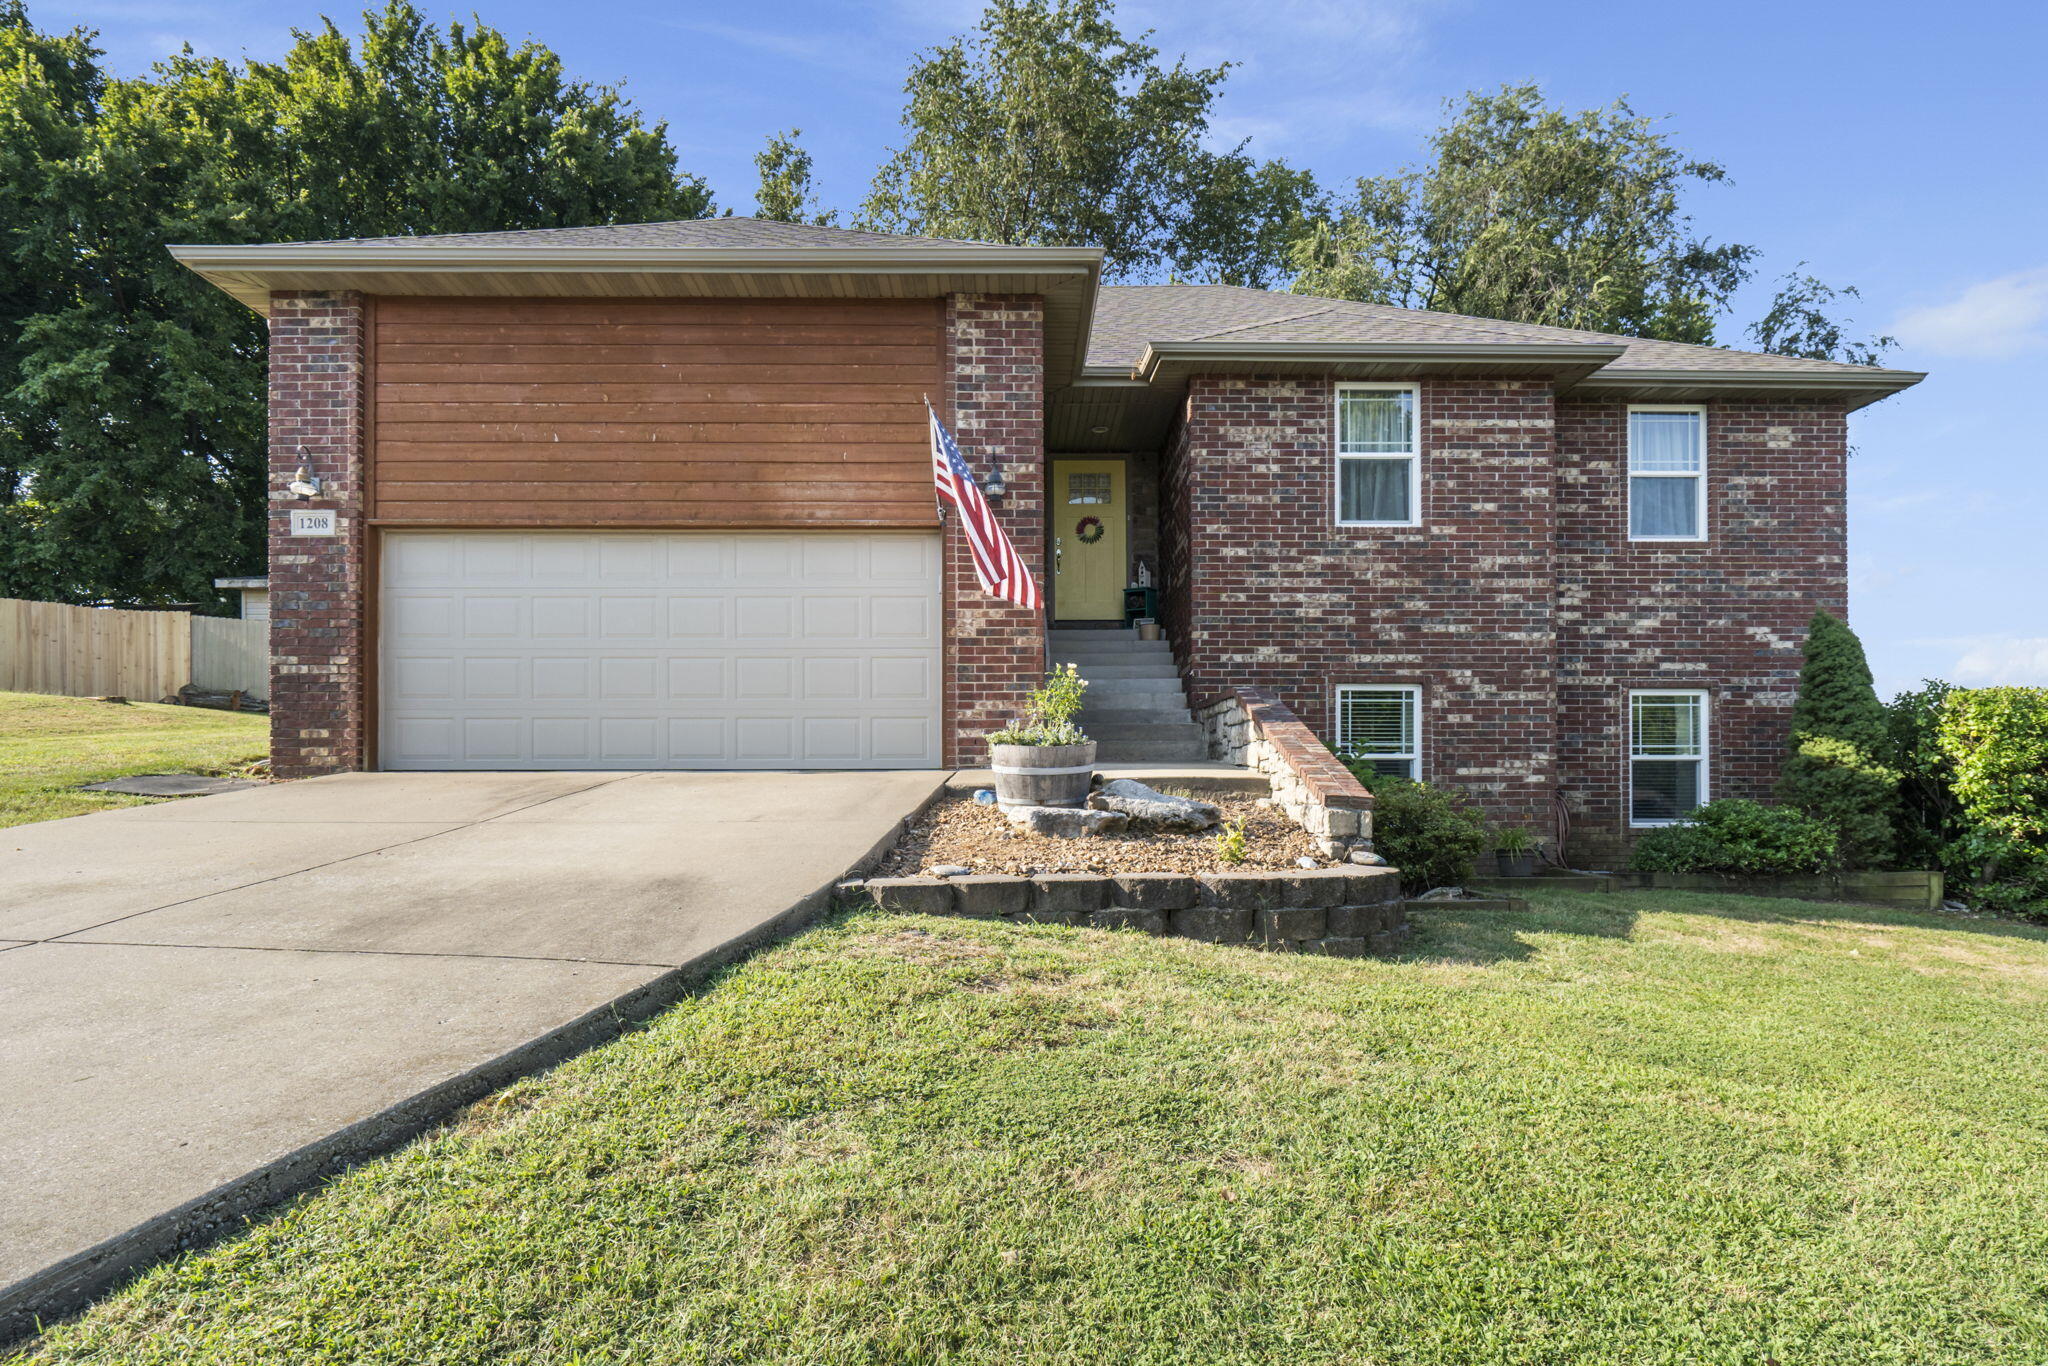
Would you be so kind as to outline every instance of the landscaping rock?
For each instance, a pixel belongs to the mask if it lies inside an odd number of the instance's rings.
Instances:
[[[1303,869],[1313,869],[1319,866],[1317,859],[1306,856],[1301,856],[1296,861],[1296,866]]]
[[[954,879],[951,884],[957,913],[964,916],[994,918],[1018,914],[1028,910],[1032,903],[1032,882],[1021,876],[997,875],[971,875]]]
[[[1369,850],[1352,850],[1348,856],[1350,863],[1366,866],[1386,866],[1386,860],[1381,856]]]
[[[929,875],[944,878],[950,878],[966,876],[972,874],[972,868],[963,865],[951,864],[934,865],[924,871]]]
[[[1111,884],[1107,877],[1090,874],[1040,874],[1031,880],[1035,890],[1031,909],[1036,912],[1089,913],[1105,909],[1109,904]]]
[[[1318,907],[1285,907],[1266,910],[1258,913],[1258,924],[1261,937],[1269,941],[1293,941],[1322,938],[1326,933],[1326,909]]]
[[[1018,807],[1004,810],[1004,814],[1013,825],[1030,833],[1056,838],[1078,839],[1094,835],[1122,832],[1128,825],[1130,817],[1120,812],[1073,808],[1043,807]]]
[[[1342,903],[1349,898],[1350,882],[1346,869],[1316,869],[1283,875],[1279,879],[1285,904],[1294,906],[1325,907]]]
[[[1173,911],[1192,907],[1199,902],[1200,888],[1194,876],[1167,873],[1137,873],[1112,876],[1113,898],[1117,906],[1152,911]]]
[[[1088,922],[1096,929],[1131,929],[1154,935],[1166,934],[1168,917],[1164,910],[1118,906],[1092,913]]]
[[[1252,911],[1260,910],[1277,904],[1280,885],[1273,874],[1249,872],[1200,874],[1201,902],[1207,905]]]
[[[948,883],[935,878],[918,876],[914,877],[869,879],[863,890],[882,910],[902,914],[951,915],[954,908],[953,888]]]
[[[1412,899],[1423,901],[1454,900],[1463,899],[1469,894],[1463,886],[1447,886],[1430,889]]]
[[[1207,829],[1217,824],[1221,814],[1219,806],[1191,798],[1170,796],[1134,780],[1113,778],[1089,795],[1089,806],[1096,810],[1122,813],[1138,824],[1159,829],[1193,832]]]
[[[1171,918],[1172,932],[1178,936],[1216,943],[1244,943],[1253,940],[1256,912],[1251,909],[1237,909],[1219,906],[1200,906],[1175,912]]]

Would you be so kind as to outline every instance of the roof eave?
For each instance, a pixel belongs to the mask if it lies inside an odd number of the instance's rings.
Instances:
[[[1561,392],[1594,395],[1616,395],[1646,391],[1662,397],[1734,397],[1747,394],[1765,397],[1811,396],[1829,400],[1846,400],[1851,411],[1900,392],[1921,382],[1927,373],[1892,369],[1844,367],[1841,372],[1785,371],[1717,371],[1635,368],[1598,371],[1561,388]]]
[[[1419,369],[1465,370],[1508,367],[1575,377],[1590,373],[1623,354],[1624,345],[1593,343],[1377,343],[1192,341],[1149,344],[1143,356],[1128,373],[1147,382],[1156,382],[1168,368],[1215,366],[1243,369],[1267,365],[1330,367],[1413,365]]]

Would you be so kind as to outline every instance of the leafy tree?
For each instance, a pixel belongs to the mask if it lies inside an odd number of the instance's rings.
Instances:
[[[1940,744],[1940,727],[1949,699],[1958,690],[1941,680],[1925,680],[1919,689],[1898,694],[1885,709],[1890,742],[1885,761],[1900,774],[1898,851],[1902,862],[1911,867],[1945,866],[1948,847],[1964,833],[1962,810],[1954,792],[1954,766]]]
[[[1944,702],[1937,740],[1953,771],[1952,790],[1961,812],[1964,834],[1952,847],[1955,863],[1967,875],[1969,894],[1980,903],[1999,909],[2048,916],[2048,687],[1993,687],[1952,693]]]
[[[1714,318],[1750,273],[1754,247],[1711,243],[1695,234],[1680,201],[1687,185],[1725,180],[1722,166],[1689,158],[1649,118],[1637,115],[1625,100],[1572,115],[1547,105],[1536,85],[1468,95],[1461,111],[1431,138],[1432,160],[1427,168],[1357,181],[1355,197],[1300,236],[1291,255],[1301,293],[1689,342],[1711,342]]]
[[[838,218],[837,210],[823,210],[816,197],[812,182],[813,156],[797,142],[802,129],[794,129],[773,135],[755,159],[760,181],[755,196],[757,217],[776,221],[834,226]]]
[[[211,577],[260,567],[266,462],[263,322],[170,260],[164,245],[486,230],[697,216],[711,207],[702,181],[679,173],[663,125],[646,126],[613,90],[568,80],[555,53],[484,27],[438,30],[402,1],[366,18],[354,42],[330,24],[299,34],[281,62],[238,65],[183,53],[133,81],[107,76],[89,32],[49,35],[34,29],[20,0],[0,0],[0,227],[5,230],[0,326],[0,596],[151,604],[212,599]]]
[[[1761,351],[1775,354],[1867,365],[1879,364],[1883,352],[1896,346],[1896,339],[1886,334],[1863,341],[1850,340],[1845,334],[1848,319],[1836,321],[1826,311],[1838,298],[1849,299],[1860,297],[1856,287],[1831,288],[1812,276],[1797,273],[1806,264],[1802,262],[1784,277],[1767,313],[1747,330]]]
[[[1781,801],[1830,823],[1839,834],[1843,865],[1857,869],[1887,863],[1894,855],[1899,773],[1883,764],[1890,740],[1885,712],[1875,694],[1863,646],[1847,624],[1821,610],[1812,619],[1792,717],[1790,750],[1777,792]]]
[[[973,34],[918,55],[906,84],[905,143],[878,170],[861,216],[863,227],[1026,245],[1096,245],[1104,247],[1108,271],[1119,278],[1170,272],[1184,278],[1264,284],[1281,271],[1280,246],[1291,219],[1319,201],[1310,178],[1277,162],[1254,163],[1240,146],[1225,154],[1205,148],[1211,112],[1229,67],[1161,66],[1156,49],[1116,28],[1109,0],[993,0]]]

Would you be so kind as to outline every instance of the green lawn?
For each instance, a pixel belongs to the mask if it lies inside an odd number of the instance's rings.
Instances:
[[[162,1267],[32,1348],[36,1362],[1075,1363],[2042,1363],[2048,1341],[2048,931],[1988,920],[1687,894],[1541,894],[1529,914],[1440,912],[1401,962],[1340,962],[1054,927],[854,915],[759,956],[637,1034],[500,1094],[433,1137],[347,1176],[231,1242]]]
[[[0,828],[141,803],[149,799],[76,791],[80,784],[143,773],[234,771],[265,756],[268,745],[267,717],[157,704],[115,704],[86,699],[0,692]]]

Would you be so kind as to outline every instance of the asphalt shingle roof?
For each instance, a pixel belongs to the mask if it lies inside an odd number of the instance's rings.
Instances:
[[[1105,286],[1098,295],[1087,365],[1129,367],[1139,362],[1148,344],[1200,341],[1374,343],[1604,343],[1624,345],[1624,354],[1601,369],[1603,374],[1647,370],[1830,375],[1871,374],[1869,367],[1363,303],[1221,285],[1166,285],[1158,286]]]
[[[909,248],[988,248],[991,244],[963,240],[878,233],[863,230],[791,223],[747,217],[722,217],[692,220],[473,233],[342,239],[292,244],[311,246],[350,245],[401,246],[462,244],[481,247],[593,247],[695,249]]]

